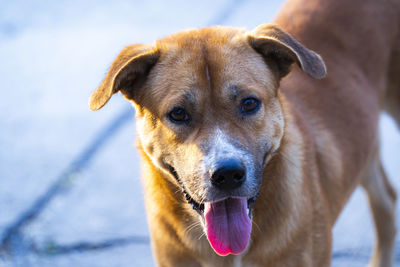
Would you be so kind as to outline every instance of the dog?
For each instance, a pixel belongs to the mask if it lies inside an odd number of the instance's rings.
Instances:
[[[400,1],[346,0],[291,0],[285,4],[272,24],[263,24],[251,31],[221,26],[183,31],[158,40],[152,45],[138,44],[125,47],[112,64],[104,80],[91,96],[89,105],[93,111],[103,107],[114,93],[121,92],[135,107],[139,150],[141,151],[146,207],[154,256],[159,266],[329,266],[331,261],[332,228],[341,210],[357,186],[361,184],[367,193],[376,227],[377,240],[369,266],[392,266],[395,235],[394,211],[396,194],[385,175],[379,156],[378,123],[380,113],[383,108],[400,124]]]

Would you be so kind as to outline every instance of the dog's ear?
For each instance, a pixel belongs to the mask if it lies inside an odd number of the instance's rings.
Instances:
[[[137,44],[135,45],[131,45],[124,48],[113,62],[105,78],[99,87],[92,94],[89,101],[89,106],[91,110],[97,110],[101,108],[106,104],[113,94],[121,90],[128,99],[133,94],[134,90],[142,84],[151,68],[157,61],[159,57],[159,53],[157,49],[149,45]]]
[[[326,74],[326,67],[321,57],[316,53],[308,49],[301,44],[290,35],[282,30],[274,24],[264,24],[259,26],[247,34],[247,39],[250,44],[256,51],[262,55],[267,62],[273,62],[276,64],[280,79],[290,72],[290,67],[292,63],[296,62],[303,71],[315,78],[323,78]]]

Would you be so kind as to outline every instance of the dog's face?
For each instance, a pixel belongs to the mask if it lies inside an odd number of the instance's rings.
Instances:
[[[244,47],[243,40],[231,40],[210,34],[199,39],[197,32],[188,32],[177,41],[174,37],[172,43],[165,45],[158,63],[152,68],[146,84],[136,96],[138,133],[143,148],[157,166],[170,172],[174,171],[187,192],[198,203],[218,201],[230,197],[243,197],[250,198],[256,195],[260,185],[262,166],[268,152],[278,147],[283,131],[283,124],[281,108],[277,95],[277,80],[264,63],[263,58],[248,45]]]
[[[270,155],[278,149],[284,132],[284,123],[278,88],[280,79],[287,74],[292,63],[297,62],[310,76],[321,77],[326,72],[319,56],[303,47],[288,35],[272,25],[263,25],[252,32],[220,27],[182,32],[160,40],[154,46],[138,45],[127,47],[114,62],[105,80],[91,98],[91,109],[98,109],[106,103],[113,93],[121,90],[127,99],[131,100],[136,108],[138,134],[142,148],[156,166],[169,175],[168,179],[184,190],[188,201],[200,213],[207,236],[214,250],[221,255],[241,253],[247,246],[251,229],[251,206],[260,189],[264,167]],[[236,233],[235,238],[230,237],[232,232]]]

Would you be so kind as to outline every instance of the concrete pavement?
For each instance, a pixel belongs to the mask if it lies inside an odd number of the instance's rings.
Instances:
[[[148,231],[143,202],[143,193],[139,177],[139,158],[133,144],[135,137],[133,111],[120,95],[113,97],[108,105],[99,112],[89,112],[87,104],[90,94],[99,84],[112,60],[125,45],[140,42],[151,42],[156,38],[184,29],[219,24],[251,28],[271,20],[283,1],[238,0],[208,1],[111,1],[86,1],[50,2],[32,1],[0,2],[0,87],[2,94],[0,101],[0,216],[0,237],[3,241],[9,236],[7,247],[10,256],[0,256],[0,266],[154,266],[148,239]],[[373,230],[365,196],[361,190],[357,190],[334,229],[333,266],[366,266],[373,241]],[[382,134],[382,157],[390,178],[400,193],[400,135],[388,117],[383,117],[380,127]],[[396,261],[400,264],[400,248],[398,244]],[[400,212],[397,206],[397,217]]]

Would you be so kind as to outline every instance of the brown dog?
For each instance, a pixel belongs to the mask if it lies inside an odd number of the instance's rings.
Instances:
[[[331,229],[341,210],[357,185],[362,184],[368,194],[377,230],[377,241],[371,262],[371,266],[390,266],[395,236],[394,209],[396,195],[385,176],[380,162],[377,127],[380,111],[384,107],[400,124],[400,1],[348,0],[323,1],[293,0],[285,5],[275,21],[283,30],[272,24],[261,25],[252,31],[223,27],[184,31],[159,40],[153,45],[134,45],[126,47],[113,63],[105,79],[90,99],[90,109],[99,110],[115,92],[121,91],[135,106],[140,149],[143,157],[146,204],[154,254],[159,266],[329,266],[331,256]],[[305,47],[293,38],[321,54],[330,73],[323,79],[327,71],[320,56]],[[308,76],[296,69],[286,78],[292,63],[296,63]]]

